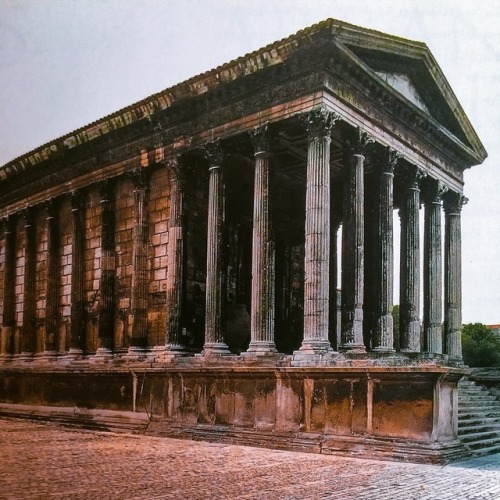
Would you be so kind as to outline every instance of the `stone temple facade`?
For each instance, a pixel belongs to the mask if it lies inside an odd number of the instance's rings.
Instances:
[[[0,168],[0,412],[64,413],[69,408],[91,420],[111,414],[147,419],[148,432],[330,453],[340,452],[408,459],[445,461],[461,455],[463,448],[457,438],[457,382],[464,372],[461,356],[461,216],[464,170],[485,160],[486,152],[426,45],[330,19],[159,93],[27,153]],[[394,210],[398,210],[400,227],[400,326],[395,330],[392,316],[394,275]]]

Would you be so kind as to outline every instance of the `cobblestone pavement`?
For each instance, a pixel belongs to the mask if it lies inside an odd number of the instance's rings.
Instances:
[[[291,499],[419,499],[500,499],[500,455],[460,463],[444,467],[368,460],[253,448],[249,447],[77,430],[62,429],[53,425],[17,420],[0,419],[0,499],[46,499],[50,498],[79,499]]]

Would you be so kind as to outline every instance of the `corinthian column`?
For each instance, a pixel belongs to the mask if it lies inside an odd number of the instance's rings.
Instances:
[[[254,129],[251,135],[254,147],[255,165],[253,222],[252,265],[251,327],[251,341],[247,353],[255,355],[267,355],[277,353],[274,338],[275,296],[275,251],[270,218],[269,151],[269,136],[268,125]]]
[[[358,129],[354,135],[346,141],[345,159],[344,163],[343,226],[342,249],[342,318],[341,349],[347,351],[362,352],[366,351],[363,339],[363,299],[364,277],[364,157],[363,152],[368,143],[373,141],[367,134]]]
[[[60,275],[60,251],[59,228],[59,208],[57,201],[49,200],[45,206],[46,210],[47,228],[47,280],[46,303],[46,319],[45,323],[46,329],[44,357],[52,358],[57,355],[58,344],[59,318],[59,297]]]
[[[167,274],[167,288],[166,293],[167,311],[166,356],[171,356],[185,354],[185,348],[181,342],[183,285],[184,226],[184,182],[180,157],[174,157],[166,163],[170,176],[170,217],[168,233],[168,244],[167,253],[168,257]]]
[[[131,342],[128,352],[128,356],[135,357],[144,354],[147,343],[147,324],[148,276],[148,250],[147,207],[148,176],[147,171],[143,166],[132,172],[134,204],[134,217],[132,261],[131,311],[132,315],[131,321],[132,325]]]
[[[20,357],[24,359],[31,359],[34,354],[35,346],[35,315],[36,271],[36,227],[34,221],[34,216],[33,209],[28,208],[22,212],[25,222],[25,246],[24,285],[23,308],[23,322],[21,342],[21,352]]]
[[[441,236],[441,217],[442,197],[447,189],[440,181],[432,181],[426,193],[425,206],[424,249],[424,352],[438,354],[443,354],[442,321],[442,259]]]
[[[68,357],[77,357],[82,355],[84,351],[85,333],[85,314],[84,291],[84,256],[85,234],[85,194],[81,191],[72,191],[71,196],[72,228],[71,279],[71,316],[70,339],[70,348],[68,353]]]
[[[338,117],[324,108],[318,108],[311,111],[306,118],[308,139],[305,235],[304,292],[304,336],[301,348],[296,354],[324,354],[332,351],[329,338],[330,235],[330,148],[332,127]]]
[[[102,186],[100,193],[101,197],[100,201],[101,205],[101,257],[100,261],[101,267],[99,308],[98,339],[98,348],[95,356],[108,356],[112,355],[114,344],[115,310],[115,222],[114,199],[114,184],[110,181],[105,181]]]
[[[461,259],[461,209],[463,204],[467,203],[468,199],[458,193],[453,192],[449,192],[449,196],[444,199],[445,221],[445,252],[444,257],[445,273],[445,281],[444,286],[445,290],[444,333],[444,340],[445,352],[452,359],[462,361],[461,335],[462,313]]]
[[[378,288],[376,296],[377,304],[377,315],[373,343],[373,350],[379,352],[390,352],[394,350],[393,319],[392,315],[393,301],[394,260],[393,249],[393,187],[394,169],[401,155],[388,147],[377,159],[376,169],[379,175],[378,229],[377,254],[377,280],[376,284]]]
[[[207,143],[206,150],[209,163],[208,225],[207,230],[207,266],[206,285],[205,342],[203,352],[205,356],[231,354],[225,341],[225,311],[224,302],[226,290],[226,278],[224,248],[225,218],[225,204],[224,181],[221,165],[223,154],[221,146],[218,142]]]
[[[419,229],[420,189],[419,182],[425,175],[421,170],[415,167],[410,167],[407,172],[406,188],[400,210],[401,224],[400,271],[400,351],[405,352],[420,352],[421,347],[420,336],[420,233]]]
[[[15,288],[16,266],[15,260],[16,248],[16,234],[17,220],[16,216],[11,216],[3,220],[4,232],[4,265],[3,288],[3,313],[0,342],[0,357],[5,358],[10,358],[13,352],[13,344],[15,321]]]

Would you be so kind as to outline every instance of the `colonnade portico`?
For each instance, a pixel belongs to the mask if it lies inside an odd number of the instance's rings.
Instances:
[[[346,124],[339,115],[321,106],[301,115],[308,140],[305,170],[304,299],[304,323],[302,344],[293,357],[294,362],[330,359],[334,364],[337,355],[329,342],[333,302],[330,262],[336,262],[340,255],[331,256],[331,230],[335,235],[339,222],[343,228],[341,259],[341,337],[338,351],[348,353],[395,353],[392,318],[394,269],[393,244],[394,175],[400,176],[401,256],[401,308],[400,353],[445,354],[460,361],[459,329],[460,325],[460,209],[464,199],[461,194],[445,188],[442,182],[425,176],[420,168],[410,165],[396,149],[378,144],[367,132]],[[132,243],[131,337],[128,349],[130,358],[140,359],[150,352],[164,360],[194,353],[182,341],[184,288],[185,206],[186,152],[163,160],[159,168],[167,168],[170,190],[166,277],[166,325],[163,345],[147,345],[148,285],[148,232],[147,199],[150,170],[159,167],[143,165],[133,171],[134,223]],[[254,147],[254,171],[251,304],[250,310],[251,338],[246,355],[253,357],[278,355],[275,345],[276,286],[271,177],[273,166],[272,136],[279,135],[280,123],[266,124],[254,129],[245,140]],[[209,172],[208,195],[206,290],[204,356],[231,355],[225,339],[226,235],[226,210],[224,170],[231,168],[231,156],[225,153],[227,139],[206,143],[203,149]],[[98,357],[112,355],[114,348],[113,331],[116,311],[115,270],[116,265],[115,220],[113,185],[118,181],[106,180],[100,189],[101,223],[99,332]],[[84,353],[82,321],[85,307],[83,297],[83,222],[80,218],[85,209],[85,197],[81,191],[71,193],[72,210],[71,332],[66,358],[81,357]],[[376,229],[374,273],[376,287],[371,291],[375,314],[374,330],[368,345],[363,337],[365,207],[364,202],[366,158],[378,184],[369,186],[377,200]],[[57,234],[58,200],[47,205],[48,257],[46,353],[48,357],[56,357],[58,262]],[[27,287],[22,328],[20,332],[21,358],[29,358],[34,352],[33,308],[35,292]],[[4,221],[5,261],[4,290],[13,289],[12,216]],[[4,296],[2,355],[13,354],[12,327],[12,298],[7,292]],[[24,273],[33,274],[34,253],[33,207],[24,214],[26,239]],[[333,127],[341,128],[343,159],[341,175],[333,175],[330,146]],[[424,193],[425,218],[424,263],[421,274],[419,251],[419,210],[421,188]],[[341,218],[331,221],[331,182],[342,192]],[[442,293],[441,201],[445,197],[445,298]],[[420,277],[422,273],[424,286],[423,343],[420,347]]]

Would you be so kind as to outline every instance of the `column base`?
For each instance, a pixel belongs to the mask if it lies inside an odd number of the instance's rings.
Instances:
[[[56,360],[58,356],[58,352],[54,350],[49,350],[51,351],[44,351],[36,354],[35,357],[36,360],[45,361],[54,361]]]
[[[28,361],[30,362],[34,360],[34,353],[30,352],[27,352],[23,351],[17,356],[17,360],[24,361]]]
[[[316,341],[306,340],[308,341],[303,341],[302,345],[298,351],[294,351],[291,363],[292,366],[298,366],[323,365],[331,364],[335,357],[336,357],[340,354],[333,350],[329,342],[324,340]]]
[[[372,349],[371,350],[372,352],[377,353],[393,353],[396,351],[392,348],[383,346],[379,346]]]
[[[61,358],[65,360],[71,361],[72,360],[82,359],[84,356],[84,351],[80,348],[72,348],[70,347],[69,351],[63,354],[61,354]]]
[[[175,358],[188,356],[190,354],[182,344],[166,344],[163,349],[158,355],[157,359],[160,361],[166,361],[171,360]]]
[[[251,341],[249,347],[246,352],[240,353],[245,357],[268,356],[276,356],[278,353],[274,342],[270,341]]]
[[[113,350],[110,348],[99,347],[93,357],[94,359],[101,360],[105,360],[112,359],[113,357]]]
[[[226,343],[221,342],[219,343],[205,343],[201,355],[205,357],[220,356],[228,356],[232,354],[228,347]]]
[[[134,346],[130,346],[128,349],[127,353],[123,356],[124,359],[131,360],[142,360],[147,358],[148,352],[146,348],[142,347]]]
[[[366,348],[364,344],[346,343],[340,345],[339,350],[342,352],[350,352],[355,353],[362,354],[366,353]]]

